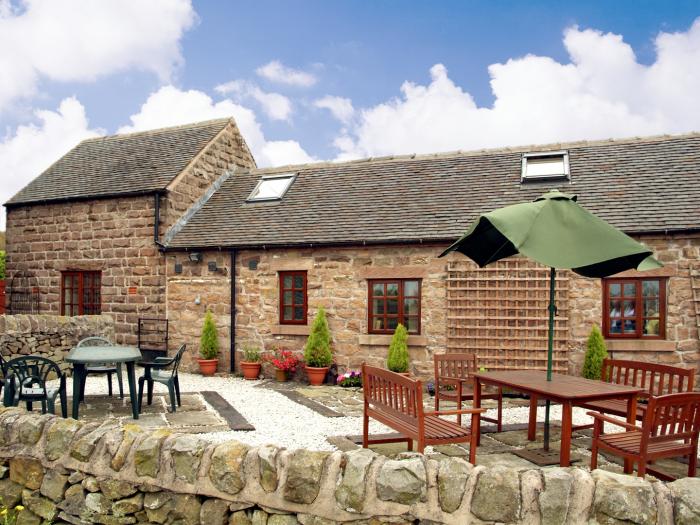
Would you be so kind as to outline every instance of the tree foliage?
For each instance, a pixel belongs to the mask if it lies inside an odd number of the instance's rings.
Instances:
[[[583,377],[590,379],[601,380],[603,360],[608,357],[607,350],[603,336],[599,327],[595,324],[591,330],[590,334],[587,341],[587,349],[585,354],[582,372]]]
[[[387,363],[387,368],[393,372],[402,373],[408,372],[409,368],[408,339],[408,333],[405,327],[401,324],[399,324],[396,329],[391,341],[388,354]]]
[[[217,358],[220,349],[216,326],[210,310],[206,312],[200,340],[200,354],[203,359],[213,359]]]
[[[5,260],[6,258],[5,251],[0,250],[0,280],[5,278]]]
[[[333,361],[331,349],[331,337],[324,308],[320,307],[312,325],[310,334],[307,341],[304,352],[304,359],[307,366],[314,367],[327,367],[331,365]]]

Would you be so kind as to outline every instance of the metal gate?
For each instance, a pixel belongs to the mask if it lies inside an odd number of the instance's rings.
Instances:
[[[479,365],[489,370],[546,369],[547,356],[549,282],[549,269],[524,258],[516,257],[501,261],[480,269],[470,260],[448,262],[447,287],[447,346],[449,352],[477,353]],[[568,368],[567,342],[569,333],[568,304],[569,300],[569,271],[558,271],[556,281],[556,302],[558,310],[555,320],[553,365],[555,371],[566,373]]]

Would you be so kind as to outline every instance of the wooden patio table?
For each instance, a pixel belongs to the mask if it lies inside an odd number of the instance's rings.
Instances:
[[[560,460],[560,466],[570,466],[572,418],[572,406],[583,402],[623,398],[627,400],[627,423],[635,424],[637,396],[643,389],[633,386],[615,384],[560,374],[552,374],[552,381],[547,381],[545,371],[526,370],[528,371],[507,371],[478,373],[474,374],[474,408],[481,408],[481,385],[490,385],[509,388],[530,395],[530,409],[528,427],[528,440],[534,441],[536,433],[536,415],[538,398],[546,399],[562,405],[562,418]],[[476,428],[477,436],[480,430]]]

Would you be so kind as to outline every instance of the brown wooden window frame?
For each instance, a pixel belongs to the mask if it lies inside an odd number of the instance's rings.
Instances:
[[[282,325],[306,325],[308,321],[307,271],[279,271],[279,323]],[[303,303],[296,303],[294,300],[294,292],[303,291]],[[285,307],[292,307],[292,320],[284,319],[284,311]],[[303,319],[294,319],[295,308],[303,307]],[[294,277],[303,277],[303,288],[294,287]],[[284,300],[284,294],[288,291],[292,291],[292,302],[287,304]],[[292,277],[292,288],[286,288],[284,285],[284,279],[288,276]]]
[[[422,280],[418,278],[399,278],[395,279],[368,279],[368,305],[367,309],[368,319],[368,333],[373,334],[393,334],[396,328],[374,329],[374,319],[380,317],[385,318],[385,325],[388,324],[388,318],[398,318],[398,323],[403,324],[411,335],[420,335],[421,331],[422,299]],[[387,284],[398,284],[398,314],[387,314],[386,301],[390,298],[395,297],[386,295],[387,291]],[[404,299],[417,299],[418,305],[418,313],[410,316],[404,314]],[[418,286],[417,295],[406,296],[404,292],[406,282],[416,282]],[[373,311],[374,300],[384,300],[384,314],[374,314]],[[409,330],[406,321],[408,317],[417,318],[417,330]],[[374,295],[373,290],[375,284],[384,284],[384,295],[380,296]]]
[[[666,338],[666,301],[667,279],[662,277],[635,277],[633,278],[607,278],[602,280],[603,290],[603,333],[605,338],[614,339],[627,339],[662,340]],[[614,284],[619,284],[621,292],[619,299],[621,303],[621,316],[617,318],[624,322],[625,319],[635,321],[635,333],[611,333],[610,300],[610,286]],[[643,297],[643,281],[655,281],[659,283],[659,294],[657,299],[659,304],[658,316],[646,317],[643,311],[645,295]],[[659,319],[659,335],[643,335],[644,320]],[[635,316],[624,316],[624,301],[634,299]],[[624,295],[624,285],[635,283],[635,297]]]
[[[97,315],[101,314],[101,301],[102,297],[101,288],[102,280],[101,271],[61,271],[60,292],[60,307],[61,315],[75,316],[78,315]],[[66,290],[72,291],[77,288],[77,303],[70,301],[70,312],[66,312]],[[75,286],[66,287],[66,276],[75,279]],[[85,301],[86,283],[87,285],[88,297],[93,299],[92,302]],[[99,294],[99,301],[94,301],[96,290]],[[85,279],[90,276],[93,279]]]

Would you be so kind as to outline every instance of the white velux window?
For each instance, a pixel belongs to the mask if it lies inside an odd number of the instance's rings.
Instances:
[[[281,199],[288,190],[295,178],[295,174],[280,174],[274,175],[264,176],[260,179],[248,198],[247,201],[264,201],[277,200]]]
[[[554,178],[569,178],[569,165],[568,152],[564,151],[556,152],[530,153],[523,154],[522,161],[522,181],[531,180],[538,180]]]

